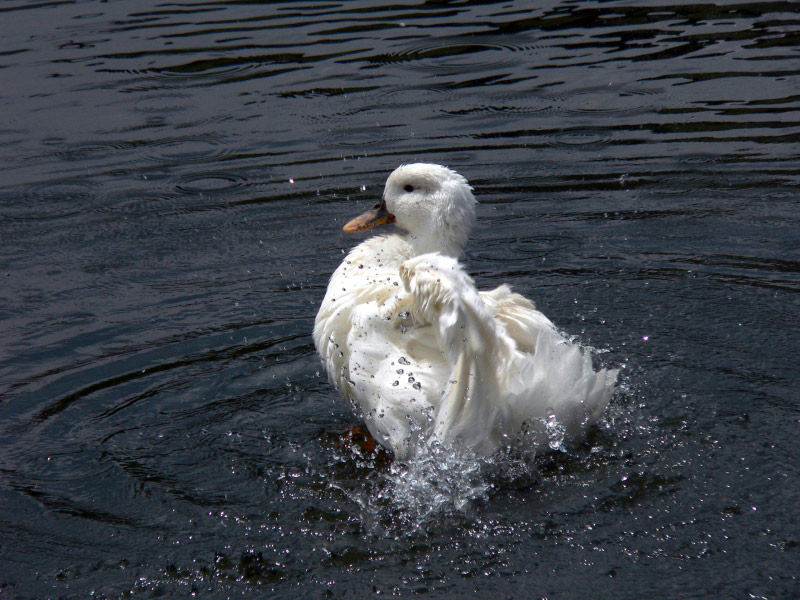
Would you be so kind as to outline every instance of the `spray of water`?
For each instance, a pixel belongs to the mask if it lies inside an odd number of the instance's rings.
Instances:
[[[359,521],[368,532],[382,536],[401,537],[426,534],[433,528],[471,521],[476,515],[476,509],[506,480],[530,479],[535,477],[534,454],[524,449],[531,446],[521,437],[510,442],[507,451],[488,457],[478,455],[466,448],[453,445],[445,445],[425,438],[422,431],[414,430],[412,458],[380,464],[364,456],[359,449],[346,449],[338,457],[340,463],[355,462],[363,476],[359,481],[360,485],[342,485],[342,480],[331,479],[330,485],[343,493],[358,506]],[[563,449],[563,427],[552,420],[541,424],[547,430],[552,449]]]
[[[548,477],[555,465],[559,473],[579,473],[606,461],[614,461],[622,451],[619,445],[621,437],[637,434],[636,421],[631,415],[631,397],[637,397],[636,390],[628,390],[624,381],[618,395],[624,402],[612,403],[603,419],[593,430],[587,441],[574,446],[565,439],[566,428],[552,414],[527,426],[517,437],[508,440],[505,450],[488,457],[477,455],[467,448],[431,441],[420,428],[413,429],[411,458],[403,461],[379,461],[354,448],[336,450],[336,460],[348,477],[331,477],[327,482],[357,507],[352,515],[368,534],[395,538],[428,534],[443,527],[459,527],[480,520],[482,507],[497,491],[535,487],[541,477]],[[544,440],[548,449],[547,456],[538,456],[530,449],[541,448]]]

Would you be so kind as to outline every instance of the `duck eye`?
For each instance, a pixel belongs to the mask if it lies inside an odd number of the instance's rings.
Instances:
[[[404,186],[405,193],[406,192],[410,193],[414,191],[414,187],[412,185],[408,184]]]

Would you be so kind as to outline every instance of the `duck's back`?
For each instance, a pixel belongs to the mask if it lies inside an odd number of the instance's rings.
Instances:
[[[517,351],[499,372],[504,376],[499,386],[503,403],[508,407],[509,433],[524,430],[528,433],[528,443],[538,447],[550,447],[582,437],[588,427],[598,420],[613,394],[618,371],[606,369],[594,370],[590,351],[567,339],[544,314],[536,310],[532,302],[503,285],[491,291],[481,293],[482,300],[491,308],[503,331],[513,341]]]

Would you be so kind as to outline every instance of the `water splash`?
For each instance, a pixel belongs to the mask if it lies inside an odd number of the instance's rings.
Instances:
[[[410,458],[402,461],[365,451],[362,447],[337,447],[336,462],[341,471],[328,479],[329,486],[344,494],[348,501],[356,505],[348,512],[366,535],[397,539],[433,535],[453,528],[470,527],[481,521],[483,509],[499,491],[536,489],[542,481],[554,477],[575,477],[619,460],[624,451],[618,444],[621,427],[636,427],[631,418],[632,399],[627,396],[639,396],[628,388],[628,379],[623,377],[620,394],[629,400],[613,403],[602,420],[593,427],[587,439],[575,446],[566,438],[566,427],[552,414],[536,421],[506,441],[505,449],[487,458],[459,445],[431,441],[426,433],[429,429],[415,423],[411,423]],[[545,456],[538,456],[533,448],[542,448],[544,440],[548,451]]]
[[[486,474],[487,460],[467,450],[447,447],[436,442],[423,447],[413,458],[405,462],[394,462],[383,476],[382,488],[377,500],[386,504],[376,506],[379,513],[388,511],[392,524],[407,533],[425,532],[428,526],[448,517],[469,517],[472,508],[488,495],[492,486]]]
[[[564,446],[566,429],[565,426],[558,421],[555,415],[551,414],[546,419],[542,419],[542,423],[544,426],[548,441],[548,444],[551,450],[565,452],[566,450]]]
[[[368,534],[399,539],[404,537],[425,536],[436,530],[462,525],[478,518],[480,505],[491,497],[495,490],[509,480],[536,480],[536,470],[533,452],[522,450],[516,445],[505,452],[489,457],[481,456],[466,448],[429,440],[415,427],[412,457],[404,461],[382,461],[377,455],[366,456],[361,448],[338,448],[337,463],[346,468],[350,476],[346,478],[334,477],[329,480],[329,486],[341,492],[357,506],[357,519]]]

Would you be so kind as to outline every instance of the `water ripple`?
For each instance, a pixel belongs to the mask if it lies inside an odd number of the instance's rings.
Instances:
[[[0,6],[0,111],[0,240],[0,506],[0,593],[11,597],[336,596],[358,589],[384,595],[613,597],[618,583],[636,582],[656,597],[684,595],[795,597],[797,536],[787,508],[796,504],[798,237],[800,106],[797,2],[659,3],[557,2],[532,8],[524,2],[381,4],[370,2],[7,2]],[[379,199],[386,175],[396,164],[418,160],[446,163],[464,173],[476,189],[479,219],[465,261],[481,287],[510,283],[566,330],[603,349],[601,360],[625,366],[623,382],[602,423],[579,448],[563,448],[556,423],[544,423],[553,454],[480,459],[434,448],[419,464],[381,464],[340,444],[354,417],[325,380],[309,335],[331,271],[356,240],[339,232],[344,221]]]

